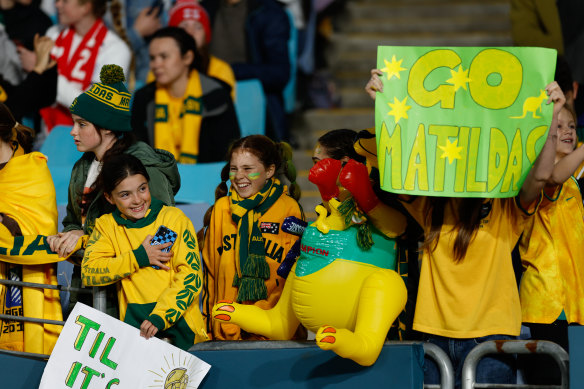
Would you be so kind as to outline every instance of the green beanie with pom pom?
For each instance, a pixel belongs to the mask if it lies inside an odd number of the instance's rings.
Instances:
[[[91,123],[97,127],[113,131],[127,132],[132,131],[131,122],[130,105],[131,95],[124,84],[125,79],[123,69],[117,65],[104,65],[101,70],[100,75],[100,83],[93,84],[90,89],[80,95],[74,100],[69,109],[71,113],[79,116]]]

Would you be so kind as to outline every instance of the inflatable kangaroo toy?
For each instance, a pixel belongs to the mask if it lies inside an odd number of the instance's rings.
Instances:
[[[528,112],[532,113],[533,118],[541,118],[537,114],[538,109],[541,114],[541,106],[543,102],[548,98],[545,91],[541,89],[540,94],[538,97],[533,96],[527,98],[523,104],[523,116],[510,117],[517,119],[525,118]]]
[[[215,320],[237,324],[246,331],[262,335],[274,340],[291,339],[300,323],[316,334],[316,343],[321,349],[333,351],[341,357],[348,358],[364,366],[370,366],[377,360],[390,326],[404,308],[407,298],[407,292],[403,280],[394,270],[396,263],[396,252],[395,241],[382,234],[360,217],[352,197],[348,197],[342,203],[335,198],[329,199],[330,215],[322,205],[315,207],[319,216],[316,221],[307,227],[302,236],[300,257],[288,276],[282,295],[276,306],[270,310],[263,310],[257,306],[225,302],[214,305],[212,315]],[[338,169],[331,182],[337,182]]]

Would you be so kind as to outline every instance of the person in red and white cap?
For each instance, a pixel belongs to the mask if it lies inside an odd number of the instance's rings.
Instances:
[[[209,16],[206,10],[195,0],[178,0],[169,12],[169,26],[182,28],[195,39],[201,59],[203,70],[208,76],[214,77],[228,84],[231,88],[231,97],[235,100],[235,77],[231,66],[226,62],[214,56],[209,54],[209,45],[211,41],[211,28]]]

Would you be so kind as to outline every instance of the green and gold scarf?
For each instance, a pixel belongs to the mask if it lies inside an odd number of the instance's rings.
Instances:
[[[266,262],[265,255],[264,239],[261,233],[259,219],[278,199],[286,188],[278,179],[272,178],[266,182],[265,186],[256,194],[250,198],[242,199],[232,185],[230,191],[230,208],[232,215],[232,220],[237,224],[239,241],[235,248],[236,268],[237,272],[234,277],[233,286],[238,287],[237,302],[250,301],[255,301],[267,298],[267,289],[264,281],[270,278],[270,268]]]
[[[170,111],[171,98],[168,92],[165,88],[157,87],[155,94],[155,104],[154,145],[155,148],[167,150],[172,153],[177,161],[184,164],[192,164],[197,162],[199,151],[199,138],[202,121],[202,89],[198,72],[194,69],[190,75],[179,116],[175,117]],[[180,136],[181,141],[177,144],[172,129],[171,123],[175,121],[179,121],[181,131]]]

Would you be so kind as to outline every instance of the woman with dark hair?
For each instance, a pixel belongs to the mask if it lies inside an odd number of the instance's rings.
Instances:
[[[202,269],[195,231],[191,222],[179,208],[166,206],[150,194],[149,174],[138,158],[127,154],[119,154],[105,161],[103,169],[98,178],[97,188],[103,193],[108,202],[116,207],[114,211],[98,218],[83,259],[83,281],[86,286],[100,286],[116,284],[119,298],[120,320],[140,329],[140,334],[147,339],[153,336],[167,338],[176,346],[186,350],[194,344],[208,339],[199,307],[199,294],[202,288]]]
[[[517,196],[513,198],[466,198],[415,196],[399,197],[403,206],[422,228],[424,232],[424,241],[421,247],[421,269],[413,329],[424,334],[428,341],[441,347],[454,363],[456,387],[460,387],[463,363],[467,355],[476,345],[489,340],[504,340],[515,339],[520,333],[522,316],[519,293],[513,267],[511,254],[525,228],[541,202],[542,192],[553,172],[558,140],[558,116],[566,101],[562,91],[555,81],[545,87],[549,103],[554,102],[552,120],[546,140],[540,153],[527,175]],[[477,383],[516,383],[514,360],[512,356],[498,355],[483,358],[477,366]],[[377,69],[373,69],[365,90],[373,98],[384,89]],[[425,367],[424,383],[436,384],[440,381],[437,365],[430,360]]]
[[[101,83],[94,84],[91,89],[79,96],[73,103],[70,108],[75,123],[71,132],[78,150],[85,154],[76,162],[72,170],[68,193],[67,214],[63,220],[64,231],[47,239],[51,249],[65,257],[76,247],[78,239],[85,235],[90,235],[94,227],[95,221],[98,217],[113,210],[113,206],[106,201],[100,191],[95,190],[95,181],[105,160],[112,156],[124,153],[133,155],[142,161],[148,171],[151,180],[152,194],[167,205],[174,205],[174,196],[180,187],[180,176],[173,156],[163,150],[154,150],[142,142],[137,142],[132,135],[129,107],[131,96],[123,83],[124,77],[122,69],[115,65],[107,65],[102,68]],[[74,281],[79,282],[79,267],[74,267]],[[111,100],[106,101],[103,97],[104,90]]]
[[[363,163],[365,162],[365,158],[357,153],[354,148],[354,144],[357,136],[357,132],[349,129],[335,129],[327,132],[319,138],[314,148],[312,160],[314,164],[318,163],[321,159],[331,158],[342,162],[346,162],[350,159]]]
[[[209,315],[214,304],[222,300],[227,300],[256,305],[263,309],[274,308],[282,292],[285,280],[277,274],[277,269],[298,237],[283,231],[282,224],[287,216],[303,217],[298,201],[301,191],[295,180],[295,169],[292,163],[292,152],[290,146],[282,142],[277,144],[264,135],[252,135],[240,139],[231,145],[227,156],[228,162],[221,174],[221,182],[216,191],[216,202],[205,217],[206,230],[202,252],[205,265],[203,308],[207,321],[207,329],[215,340],[263,339],[258,335],[246,333],[236,325],[213,320]],[[290,193],[277,177],[281,170],[291,182]],[[232,182],[228,193],[226,180]]]
[[[56,196],[54,186],[45,156],[37,152],[32,152],[33,131],[17,122],[4,104],[0,104],[0,237],[7,238],[25,235],[49,235],[57,232],[57,217]],[[59,292],[55,290],[0,285],[0,309],[2,314],[57,320],[62,320]],[[60,326],[18,321],[1,320],[0,348],[42,354],[50,354],[60,333]],[[0,278],[12,280],[57,285],[56,265],[40,254],[30,258],[25,264],[0,262]]]
[[[150,67],[155,77],[155,81],[136,91],[132,107],[132,124],[138,138],[155,148],[170,151],[179,163],[191,163],[221,161],[227,150],[229,143],[240,136],[239,126],[229,91],[218,81],[203,74],[199,55],[193,37],[180,27],[166,27],[153,34],[150,44]]]
[[[168,25],[182,28],[190,34],[196,41],[198,51],[201,57],[201,71],[208,76],[216,78],[226,83],[231,89],[231,97],[235,100],[235,92],[236,80],[231,66],[226,62],[213,55],[210,54],[209,49],[211,38],[211,29],[209,16],[206,10],[199,4],[197,0],[178,0],[169,11],[169,20]]]

